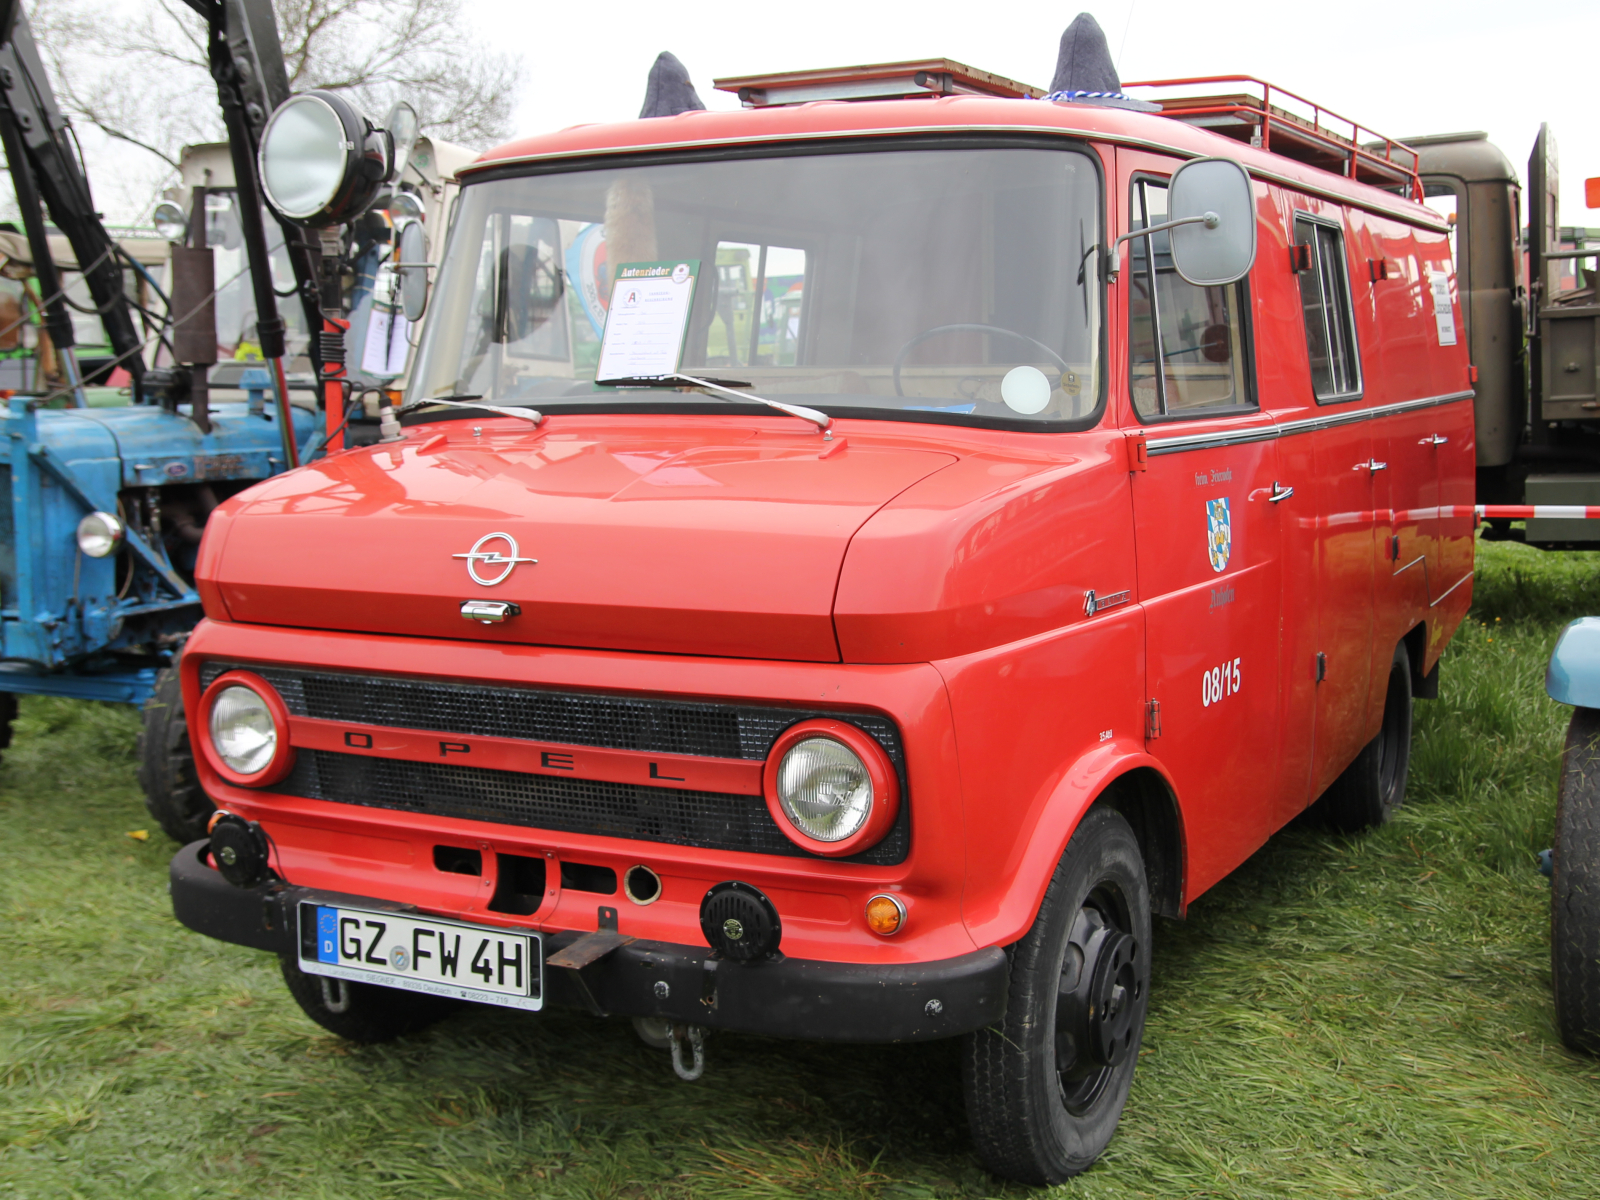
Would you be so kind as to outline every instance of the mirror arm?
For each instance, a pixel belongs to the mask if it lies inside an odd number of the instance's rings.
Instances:
[[[1115,282],[1119,276],[1121,263],[1120,248],[1123,242],[1190,224],[1203,223],[1210,229],[1216,229],[1220,223],[1220,217],[1214,212],[1208,211],[1204,214],[1172,220],[1154,225],[1123,235],[1116,240],[1109,252],[1108,281]]]

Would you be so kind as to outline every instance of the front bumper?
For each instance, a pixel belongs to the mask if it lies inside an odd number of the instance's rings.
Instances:
[[[713,959],[705,947],[639,940],[622,946],[581,970],[545,967],[545,995],[547,1004],[588,1009],[602,1015],[645,1016],[733,1031],[825,1041],[888,1042],[935,1040],[980,1029],[1004,1015],[1009,974],[1006,953],[997,946],[954,958],[924,963],[863,964],[794,959],[747,965]],[[180,849],[170,866],[170,889],[176,918],[190,929],[216,939],[285,955],[297,953],[294,915],[299,901],[312,895],[306,889],[272,883],[252,890],[233,887],[203,861],[204,839]],[[577,931],[545,935],[546,957],[584,935]],[[343,897],[369,908],[398,908],[390,902]]]

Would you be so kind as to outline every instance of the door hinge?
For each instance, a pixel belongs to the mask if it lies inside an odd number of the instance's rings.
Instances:
[[[1326,677],[1327,661],[1327,655],[1323,652],[1317,652],[1316,656],[1315,675],[1315,682],[1319,684],[1324,681]]]
[[[1130,472],[1147,470],[1148,454],[1146,436],[1143,431],[1135,431],[1125,434],[1128,454],[1128,468]]]
[[[1160,700],[1147,700],[1147,720],[1146,737],[1151,740],[1159,738],[1162,732],[1161,719],[1161,707]]]

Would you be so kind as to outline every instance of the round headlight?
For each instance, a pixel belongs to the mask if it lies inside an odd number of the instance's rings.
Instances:
[[[222,689],[212,703],[210,718],[210,735],[219,755],[230,768],[240,775],[257,775],[270,764],[277,750],[278,732],[265,700],[252,689],[241,685],[232,685]]]
[[[390,173],[393,154],[392,139],[337,93],[318,90],[289,97],[273,114],[263,132],[259,152],[260,174],[268,203],[284,218],[311,225],[340,224],[366,209]]]
[[[873,784],[864,763],[851,749],[829,737],[812,737],[798,743],[783,756],[778,771],[778,797],[787,817],[804,835],[830,844],[847,838],[861,827],[872,809]]]
[[[183,243],[187,238],[188,228],[187,219],[183,211],[177,204],[167,201],[157,205],[152,214],[152,223],[159,236],[169,241]]]
[[[859,728],[839,721],[813,720],[796,725],[779,738],[769,757],[765,778],[769,807],[790,839],[815,853],[833,856],[849,855],[880,840],[892,825],[898,810],[898,779],[880,746]]]
[[[89,514],[80,521],[76,534],[77,545],[82,553],[91,558],[105,558],[120,549],[125,539],[125,528],[121,520],[112,514],[96,511]]]
[[[208,762],[229,782],[259,787],[280,780],[292,766],[293,752],[288,743],[288,713],[279,695],[263,680],[249,672],[231,671],[218,678],[202,696],[200,719],[206,734],[204,746]]]

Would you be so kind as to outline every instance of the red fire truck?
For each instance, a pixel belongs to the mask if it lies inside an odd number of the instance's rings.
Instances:
[[[280,954],[289,988],[314,1021],[359,1041],[397,1037],[462,1001],[629,1016],[693,1078],[714,1029],[844,1042],[964,1038],[963,1077],[977,1152],[994,1172],[1037,1184],[1082,1171],[1109,1141],[1130,1086],[1151,987],[1151,921],[1184,909],[1314,801],[1346,829],[1381,823],[1404,796],[1413,698],[1435,695],[1441,651],[1468,609],[1473,561],[1473,391],[1444,220],[1424,206],[1413,153],[1254,81],[1189,81],[1157,106],[1118,94],[1056,95],[943,60],[729,81],[745,108],[571,129],[505,145],[466,169],[406,408],[381,445],[339,452],[226,501],[210,518],[197,575],[207,614],[181,662],[203,785],[224,811],[172,864],[175,911],[196,931]],[[602,285],[578,298],[572,251]]]

